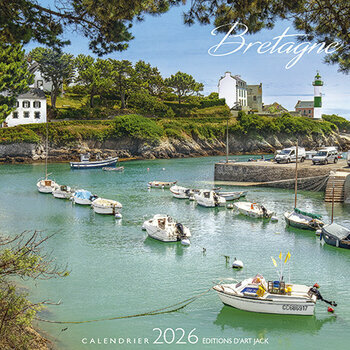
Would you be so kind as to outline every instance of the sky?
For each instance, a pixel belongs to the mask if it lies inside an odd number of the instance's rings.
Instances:
[[[197,24],[190,27],[183,24],[183,15],[184,7],[174,7],[168,12],[160,16],[147,16],[144,21],[135,23],[132,30],[135,39],[130,41],[128,51],[111,53],[103,58],[126,59],[135,62],[143,60],[158,68],[164,78],[181,71],[190,74],[199,82],[204,83],[204,93],[217,92],[217,85],[220,78],[226,71],[230,71],[233,75],[238,75],[249,84],[263,84],[263,104],[277,102],[292,111],[298,100],[313,100],[313,89],[312,82],[317,70],[321,73],[324,84],[322,91],[323,95],[323,114],[337,114],[350,120],[350,76],[337,72],[337,66],[323,63],[324,54],[318,54],[314,51],[304,55],[291,69],[285,69],[286,64],[296,55],[289,53],[267,53],[261,54],[257,53],[258,44],[252,47],[244,54],[244,48],[234,53],[223,56],[213,56],[208,53],[209,48],[220,43],[226,34],[212,35],[213,26],[209,25],[205,26]],[[289,27],[288,34],[297,34],[291,23],[286,21],[277,22],[273,30],[265,30],[253,35],[243,35],[246,44],[258,41],[263,43],[269,41],[273,44],[277,42],[273,38],[280,35]],[[77,55],[81,53],[94,56],[88,47],[88,40],[78,33],[70,32],[65,34],[65,38],[71,40],[71,45],[65,47],[65,51]],[[219,48],[217,52],[230,52],[235,47],[227,45]],[[33,42],[26,46],[27,51],[39,45]],[[295,38],[281,40],[280,45],[292,41],[296,42]],[[240,41],[244,39],[236,38],[225,41]]]

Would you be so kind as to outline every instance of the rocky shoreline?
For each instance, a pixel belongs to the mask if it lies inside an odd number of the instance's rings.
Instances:
[[[180,140],[173,138],[164,139],[158,142],[150,142],[145,140],[135,139],[125,137],[116,139],[109,139],[103,142],[95,140],[78,140],[75,142],[64,145],[60,145],[50,144],[48,161],[53,162],[66,162],[79,159],[80,154],[86,152],[90,152],[93,157],[98,154],[103,158],[113,156],[117,156],[124,159],[161,159],[194,157],[224,155],[226,152],[226,145],[225,140],[214,139],[200,139],[188,138]],[[281,134],[279,135],[271,135],[267,137],[246,135],[244,136],[229,135],[229,150],[231,155],[250,154],[260,154],[273,153],[278,149],[291,146],[295,144],[296,138]],[[38,143],[22,143],[0,144],[0,163],[26,163],[43,162],[46,156],[45,147],[45,141]],[[313,149],[324,146],[337,146],[340,150],[345,151],[350,150],[350,134],[338,134],[334,133],[327,137],[323,136],[321,137],[313,135],[298,137],[299,145],[308,149]]]

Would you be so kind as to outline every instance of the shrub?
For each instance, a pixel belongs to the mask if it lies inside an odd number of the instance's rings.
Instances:
[[[323,120],[330,122],[337,126],[340,131],[345,132],[350,132],[350,121],[344,118],[334,114],[332,115],[324,115],[322,116]]]
[[[230,110],[228,106],[224,105],[222,106],[216,106],[200,109],[195,109],[195,110],[191,112],[191,116],[195,117],[199,117],[201,118],[205,117],[222,118],[226,118],[230,117]]]
[[[115,117],[115,128],[114,132],[115,136],[125,136],[140,139],[154,141],[159,140],[164,134],[164,129],[153,120],[136,114],[130,114],[132,115],[121,116]]]
[[[17,127],[1,128],[0,131],[0,144],[7,144],[24,142],[29,143],[38,143],[40,142],[40,138],[34,131],[30,130],[23,126],[15,126]]]
[[[143,115],[149,116],[166,117],[170,118],[174,116],[174,112],[166,105],[156,97],[151,95],[145,91],[139,91],[141,92],[136,92],[131,95],[128,102],[130,106],[137,110],[137,111]]]

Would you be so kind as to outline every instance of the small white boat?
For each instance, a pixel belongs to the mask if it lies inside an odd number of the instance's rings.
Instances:
[[[206,207],[214,207],[225,206],[226,202],[225,198],[222,197],[218,195],[215,191],[211,190],[200,190],[199,193],[195,194],[194,197],[198,204],[199,205]]]
[[[194,194],[199,192],[199,190],[192,189],[183,187],[181,186],[175,185],[169,188],[175,198],[184,199],[189,199],[189,198],[194,196]]]
[[[274,213],[274,212],[271,211],[265,208],[263,205],[255,203],[247,202],[236,202],[238,203],[234,203],[235,208],[242,214],[253,218],[271,218]]]
[[[242,269],[244,265],[242,261],[235,258],[235,259],[232,265],[232,268],[237,269]]]
[[[316,288],[311,287],[304,285],[286,283],[282,281],[270,281],[266,282],[262,276],[256,275],[255,277],[246,279],[236,284],[218,284],[212,288],[217,292],[220,299],[224,304],[239,309],[252,312],[275,314],[302,315],[313,315],[317,298],[320,295]]]
[[[118,171],[116,172],[120,171],[123,171],[124,169],[124,167],[122,166],[118,167],[103,167],[102,170],[105,171]]]
[[[235,200],[241,198],[241,197],[245,197],[247,193],[247,191],[233,192],[228,192],[216,191],[216,193],[220,196],[225,198],[227,202],[228,201]]]
[[[55,198],[64,199],[69,199],[72,197],[73,193],[72,189],[68,186],[64,185],[59,186],[59,188],[55,189],[54,189],[52,193]]]
[[[102,160],[90,161],[90,154],[88,153],[86,154],[82,154],[80,157],[80,162],[70,162],[70,165],[72,169],[87,169],[100,168],[108,166],[112,166],[116,164],[118,160],[118,157],[109,158],[104,160]]]
[[[52,193],[52,192],[60,187],[56,182],[47,178],[43,179],[40,179],[37,183],[37,188],[39,192],[44,193]]]
[[[290,212],[285,212],[284,215],[286,223],[291,226],[296,228],[312,230],[317,230],[321,228],[324,224],[320,219],[320,216],[318,215],[313,214],[304,212],[299,210],[300,209],[294,209],[294,211]]]
[[[189,245],[189,237],[191,236],[190,231],[187,227],[182,224],[177,222],[172,218],[170,216],[161,214],[156,214],[152,219],[145,221],[142,227],[146,230],[149,237],[165,242],[174,242],[181,241],[185,245]]]
[[[74,192],[72,197],[73,203],[81,205],[91,205],[93,201],[97,199],[98,197],[99,196],[94,195],[90,192],[86,190],[81,189]]]
[[[177,183],[177,181],[168,182],[158,181],[152,181],[148,183],[148,186],[154,188],[169,188]]]
[[[94,211],[95,212],[99,214],[114,215],[116,215],[118,209],[122,208],[122,204],[114,200],[107,199],[101,198],[96,198],[91,204],[92,207]]]

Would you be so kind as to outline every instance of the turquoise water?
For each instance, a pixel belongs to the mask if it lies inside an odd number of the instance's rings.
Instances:
[[[285,316],[248,313],[224,306],[212,290],[179,312],[153,316],[75,325],[49,324],[41,322],[37,325],[55,339],[58,349],[174,349],[178,348],[215,349],[227,348],[250,349],[259,346],[270,349],[347,348],[348,334],[350,323],[350,284],[349,275],[350,251],[322,245],[312,232],[286,228],[282,215],[285,210],[290,210],[294,204],[294,191],[276,189],[250,188],[246,199],[264,204],[278,213],[279,223],[272,223],[246,218],[224,208],[199,208],[192,202],[172,198],[169,190],[147,189],[147,182],[153,180],[178,180],[180,185],[206,188],[213,185],[213,164],[222,157],[204,158],[124,162],[124,173],[105,172],[98,170],[71,171],[68,164],[50,164],[49,169],[58,183],[86,189],[101,196],[120,201],[123,205],[121,222],[110,216],[100,216],[87,207],[73,206],[70,201],[55,199],[50,195],[40,194],[36,189],[36,181],[44,172],[44,165],[1,165],[0,170],[0,233],[11,235],[27,230],[44,230],[46,234],[58,233],[46,243],[45,251],[51,251],[58,264],[67,265],[71,272],[68,278],[23,283],[28,286],[32,300],[48,299],[61,302],[60,306],[51,306],[39,316],[52,320],[75,321],[103,318],[141,313],[171,305],[202,292],[223,278],[242,279],[260,273],[268,279],[277,279],[277,274],[271,260],[271,255],[277,259],[279,252],[291,252],[290,275],[293,282],[311,285],[317,282],[324,298],[338,301],[337,317],[328,313],[324,303],[317,303],[314,317]],[[149,239],[141,228],[142,222],[157,213],[166,213],[181,221],[192,230],[191,247],[184,247],[179,244],[167,244]],[[325,220],[329,222],[331,206],[324,203],[322,193],[300,192],[299,207],[323,214]],[[182,334],[181,330],[175,331],[175,342],[162,345],[152,344],[160,334],[154,327],[163,330],[182,328],[186,334],[182,340],[186,345],[175,344]],[[336,204],[335,219],[340,223],[350,226],[350,206]],[[148,338],[149,344],[98,344],[106,338],[129,339]],[[225,262],[224,255],[241,259],[245,265],[243,271],[234,271]],[[197,344],[189,344],[188,336],[193,328],[193,334],[199,338]],[[268,345],[253,345],[255,338],[264,338]],[[172,331],[168,330],[165,337],[168,343],[172,340]],[[89,342],[93,339],[96,344],[82,344],[85,338]]]

